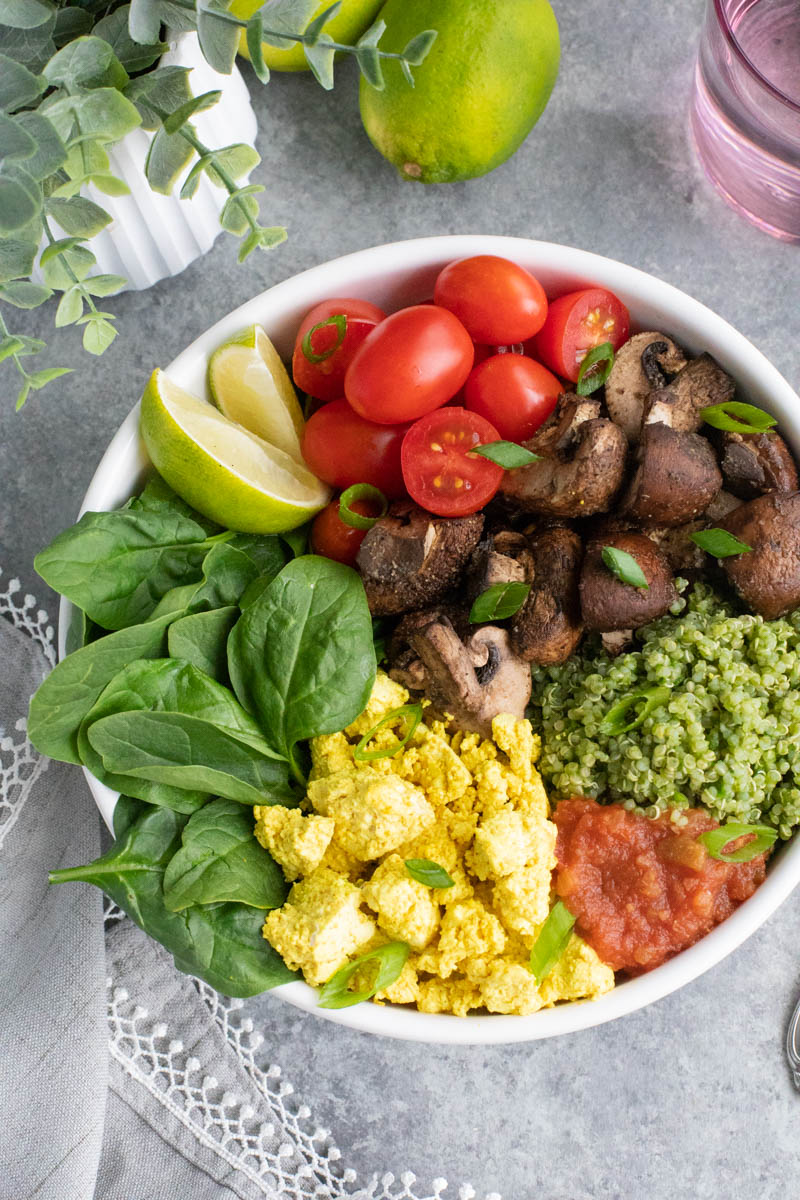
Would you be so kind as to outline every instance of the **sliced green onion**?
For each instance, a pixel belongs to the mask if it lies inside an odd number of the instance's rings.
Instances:
[[[778,835],[774,828],[756,824],[744,824],[736,822],[728,822],[724,825],[708,831],[698,836],[697,840],[705,846],[710,856],[720,861],[737,863],[750,861],[773,845]],[[737,849],[727,854],[723,851],[730,843],[746,835],[752,835],[752,839]]]
[[[361,530],[369,530],[388,510],[388,502],[386,497],[378,488],[366,483],[357,483],[346,489],[340,496],[339,509],[339,516],[341,521],[348,526]],[[350,506],[356,500],[369,500],[376,504],[380,510],[377,516],[371,517],[355,512]]]
[[[641,589],[649,589],[649,585],[643,571],[635,558],[627,552],[611,546],[604,546],[601,553],[602,559],[606,567],[621,581],[626,584]]]
[[[567,945],[576,919],[569,911],[560,899],[558,900],[550,912],[531,950],[529,964],[529,969],[534,976],[538,986],[545,979],[560,957]]]
[[[701,414],[703,421],[715,428],[725,431],[731,431],[747,434],[763,432],[777,425],[777,420],[756,406],[736,401],[730,401],[724,403],[703,408]]]
[[[650,713],[669,699],[671,692],[667,686],[657,686],[628,695],[608,710],[600,726],[604,732],[616,735],[628,732],[642,724]],[[630,712],[639,705],[643,706],[631,720],[627,719]]]
[[[353,756],[355,761],[372,761],[386,757],[392,757],[398,753],[413,735],[422,718],[422,707],[420,703],[412,703],[403,705],[385,714],[383,718],[362,737],[354,749]],[[365,749],[369,743],[383,727],[402,719],[407,719],[409,726],[404,736],[393,746],[371,751]]]
[[[517,443],[503,440],[480,445],[469,452],[469,455],[477,455],[485,458],[506,469],[512,469],[524,466],[539,460],[541,457]]]
[[[690,533],[690,538],[697,546],[714,557],[720,559],[752,551],[752,547],[742,542],[726,530],[719,528],[714,528]]]
[[[406,943],[398,941],[386,944],[363,954],[341,968],[326,982],[319,993],[318,1006],[330,1009],[339,1009],[351,1006],[370,999],[378,992],[391,985],[399,976],[409,956],[410,948]],[[364,965],[371,962],[377,962],[377,970],[371,987],[360,991],[350,990],[348,985],[353,977]]]
[[[335,314],[309,328],[303,338],[301,344],[302,353],[310,363],[315,364],[321,363],[331,357],[342,343],[346,335],[347,327],[347,319],[345,314]],[[333,346],[319,354],[314,351],[312,345],[312,337],[317,331],[330,326],[335,326],[337,333],[337,340]]]
[[[440,865],[428,859],[410,859],[405,861],[406,870],[413,880],[432,888],[449,888],[454,886],[454,881],[446,870]]]
[[[614,349],[612,343],[606,342],[594,347],[586,354],[581,363],[575,389],[577,394],[583,396],[591,394],[606,382],[614,363]]]
[[[505,619],[515,614],[523,605],[530,591],[530,585],[521,581],[493,584],[481,593],[474,602],[469,613],[469,622],[475,623]]]

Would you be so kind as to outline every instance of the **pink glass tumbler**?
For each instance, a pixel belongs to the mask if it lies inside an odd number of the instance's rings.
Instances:
[[[788,241],[800,241],[800,0],[709,0],[697,63],[691,109],[691,130],[700,161],[713,184],[731,205],[766,232]]]

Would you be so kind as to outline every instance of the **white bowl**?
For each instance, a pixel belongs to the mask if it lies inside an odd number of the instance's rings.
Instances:
[[[508,257],[534,272],[550,295],[589,285],[607,286],[629,307],[634,327],[666,331],[692,352],[710,351],[736,380],[745,396],[777,416],[782,432],[800,458],[800,401],[785,379],[746,338],[713,312],[676,288],[629,266],[577,249],[519,238],[483,236],[442,236],[378,246],[322,264],[269,289],[229,314],[197,339],[166,368],[171,378],[196,394],[206,395],[206,365],[210,352],[245,326],[261,322],[283,356],[289,358],[297,325],[309,307],[331,295],[354,295],[390,310],[431,297],[437,271],[450,260],[485,252]],[[765,922],[800,881],[800,838],[777,852],[764,883],[736,912],[701,941],[648,974],[623,982],[610,993],[594,1001],[574,1002],[526,1016],[486,1015],[463,1018],[368,1003],[337,1011],[316,1008],[317,992],[300,981],[279,987],[275,993],[290,1003],[325,1018],[362,1031],[422,1042],[488,1044],[533,1040],[581,1030],[628,1014],[676,990],[715,965]],[[99,465],[85,497],[82,510],[109,510],[122,504],[139,485],[150,463],[138,433],[138,403],[116,434]],[[103,817],[109,822],[117,796],[86,771],[90,787]],[[71,607],[62,601],[59,626],[59,651],[63,656]]]

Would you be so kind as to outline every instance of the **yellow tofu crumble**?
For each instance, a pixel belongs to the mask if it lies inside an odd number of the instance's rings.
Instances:
[[[464,1016],[473,1010],[524,1015],[561,1001],[595,997],[614,987],[614,972],[574,933],[558,962],[539,986],[528,968],[529,953],[550,910],[557,829],[551,819],[547,795],[535,765],[541,747],[528,722],[503,713],[492,721],[492,739],[450,730],[446,720],[423,720],[400,751],[365,763],[354,758],[355,745],[388,713],[410,701],[407,691],[379,670],[366,710],[345,731],[312,739],[312,769],[303,811],[275,805],[255,808],[257,839],[268,849],[293,885],[284,906],[267,914],[263,935],[293,969],[300,969],[308,983],[319,986],[360,953],[391,941],[405,942],[411,951],[399,977],[375,997],[375,1001]],[[405,865],[407,859],[425,859],[446,870],[454,886],[433,888],[413,878]],[[370,749],[395,750],[398,736],[389,724],[370,741]]]

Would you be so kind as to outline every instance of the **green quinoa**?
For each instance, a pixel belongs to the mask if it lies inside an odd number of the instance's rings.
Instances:
[[[800,823],[800,611],[775,621],[737,612],[706,584],[696,584],[688,599],[679,599],[668,614],[638,632],[636,649],[610,659],[597,638],[588,639],[583,650],[560,667],[533,668],[533,691],[529,715],[544,744],[539,769],[556,796],[583,795],[616,801],[652,816],[667,810],[702,805],[717,819],[770,824],[786,839]],[[601,728],[605,713],[627,695],[657,686],[667,686],[671,695],[631,731],[615,735]]]

